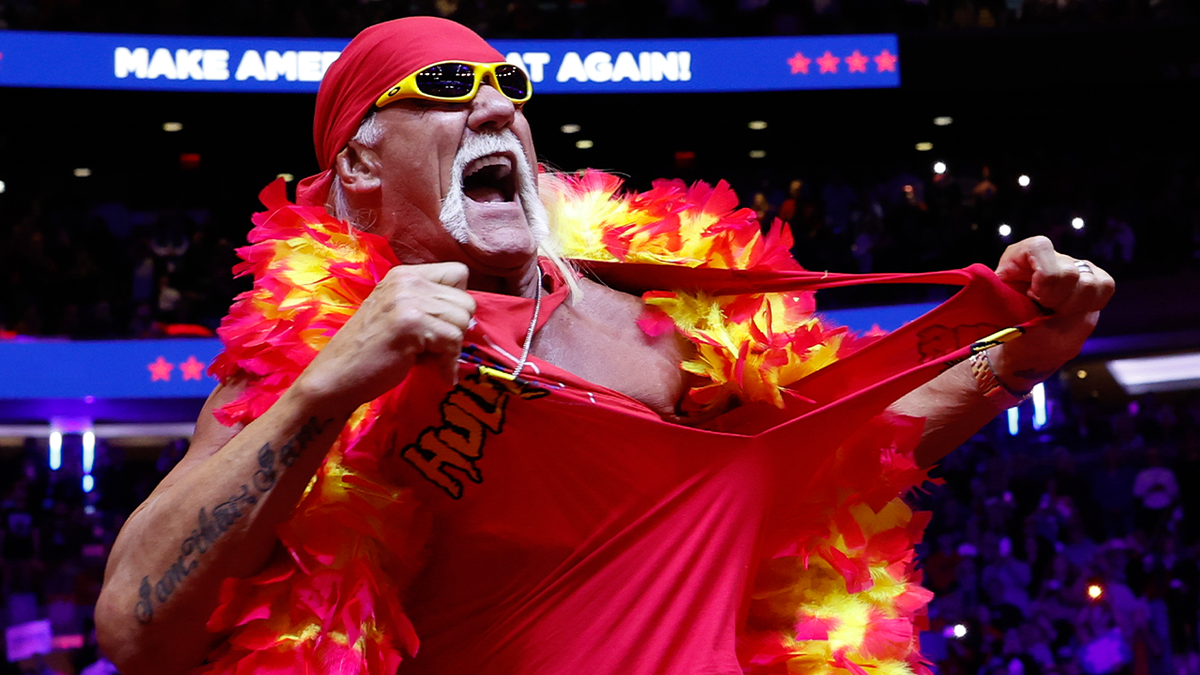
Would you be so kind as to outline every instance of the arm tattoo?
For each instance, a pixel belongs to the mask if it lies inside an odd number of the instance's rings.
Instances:
[[[213,548],[219,538],[249,511],[249,507],[258,503],[260,497],[276,486],[281,470],[292,465],[313,440],[320,436],[332,419],[321,422],[313,415],[277,453],[268,442],[257,453],[258,468],[251,478],[250,485],[243,484],[228,499],[210,508],[202,507],[198,510],[196,525],[182,542],[178,557],[156,582],[152,583],[149,576],[143,577],[138,592],[139,599],[135,605],[134,614],[138,622],[146,624],[153,620],[156,600],[161,607],[199,564],[199,558]]]

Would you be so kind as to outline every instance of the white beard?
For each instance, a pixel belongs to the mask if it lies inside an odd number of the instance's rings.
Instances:
[[[470,228],[465,212],[465,196],[463,190],[463,174],[467,166],[478,158],[497,153],[509,153],[513,155],[517,194],[535,243],[540,246],[549,234],[549,220],[547,212],[539,197],[534,172],[515,133],[509,128],[495,134],[484,134],[468,133],[457,153],[453,165],[449,191],[443,200],[439,218],[447,232],[460,244],[467,244]]]

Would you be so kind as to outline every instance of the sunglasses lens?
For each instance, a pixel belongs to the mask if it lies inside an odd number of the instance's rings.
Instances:
[[[435,65],[425,69],[416,76],[416,85],[419,91],[425,95],[443,98],[456,98],[469,95],[475,83],[474,69],[469,65],[452,63]]]
[[[524,72],[516,66],[505,64],[496,67],[495,71],[497,83],[505,97],[516,100],[523,100],[528,96],[530,91],[529,82]]]

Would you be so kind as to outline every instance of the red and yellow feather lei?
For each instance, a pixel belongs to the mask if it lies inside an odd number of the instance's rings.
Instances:
[[[343,431],[290,520],[279,529],[285,553],[255,578],[226,580],[209,630],[231,635],[198,672],[217,674],[318,672],[377,675],[394,672],[404,653],[415,653],[418,640],[399,603],[405,584],[418,570],[429,527],[408,490],[387,484],[377,464],[381,449],[366,436],[388,406],[395,404],[394,392],[360,408]],[[916,630],[931,594],[920,587],[911,547],[920,540],[927,516],[913,513],[899,496],[926,479],[911,455],[920,431],[916,422],[880,417],[844,444],[800,525],[761,563],[749,616],[740,641],[739,657],[747,673],[772,673],[906,675],[926,673],[918,652]],[[254,289],[239,296],[218,332],[227,346],[211,369],[223,381],[249,374],[246,393],[215,413],[226,424],[249,423],[272,405],[397,262],[385,239],[353,230],[321,210],[288,204],[281,181],[262,191],[265,212],[257,215],[237,273],[254,275]],[[598,171],[557,178],[545,199],[558,224],[557,235],[566,258],[740,269],[796,270],[788,228],[778,222],[764,235],[750,209],[736,209],[737,198],[728,186],[660,180],[646,193],[622,194],[620,179]],[[825,327],[815,315],[811,293],[772,293],[720,296],[657,290],[643,296],[648,308],[639,324],[651,334],[677,329],[696,344],[696,356],[681,366],[709,382],[689,392],[690,405],[696,410],[721,410],[738,400],[782,404],[783,390],[852,347],[845,329]]]

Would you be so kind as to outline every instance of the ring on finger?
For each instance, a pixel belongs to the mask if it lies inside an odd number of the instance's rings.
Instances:
[[[1092,267],[1085,261],[1079,260],[1075,260],[1074,264],[1080,274],[1094,274]]]

